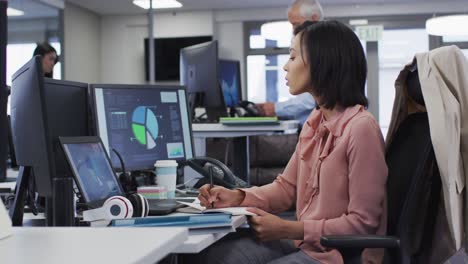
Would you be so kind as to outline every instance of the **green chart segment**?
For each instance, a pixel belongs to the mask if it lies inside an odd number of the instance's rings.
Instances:
[[[153,111],[147,107],[143,106],[139,106],[133,111],[132,118],[132,130],[135,137],[140,144],[144,146],[148,149],[153,149],[156,145],[156,139],[159,133],[159,128],[157,119]]]

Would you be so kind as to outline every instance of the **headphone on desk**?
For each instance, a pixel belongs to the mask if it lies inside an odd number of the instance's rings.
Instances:
[[[144,217],[148,216],[149,211],[149,207],[147,199],[140,194],[136,193],[132,193],[126,197],[120,196],[114,196],[110,197],[104,202],[103,206],[98,208],[89,210],[83,211],[83,220],[87,221],[108,220],[117,219],[137,217]]]

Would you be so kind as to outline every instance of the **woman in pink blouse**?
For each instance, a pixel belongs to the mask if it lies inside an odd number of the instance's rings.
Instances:
[[[199,198],[203,206],[211,207],[213,201],[214,207],[248,206],[250,211],[259,215],[250,218],[250,225],[255,235],[236,234],[214,245],[203,253],[206,263],[344,263],[338,250],[321,247],[319,240],[324,235],[384,234],[386,214],[385,193],[387,170],[384,154],[384,141],[378,125],[373,117],[366,109],[365,85],[367,71],[366,60],[362,46],[354,32],[345,25],[336,21],[307,22],[296,28],[290,51],[290,57],[284,68],[290,93],[296,95],[306,92],[312,94],[319,107],[311,113],[303,127],[296,149],[283,173],[273,183],[260,187],[231,190],[217,186],[211,189],[206,185],[201,188]],[[286,221],[272,214],[284,211],[292,207],[295,202],[297,221]],[[364,252],[364,263],[376,262],[377,256],[371,252]]]

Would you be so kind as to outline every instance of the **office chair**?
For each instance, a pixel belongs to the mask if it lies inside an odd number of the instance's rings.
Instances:
[[[365,248],[385,248],[384,263],[424,263],[417,259],[424,250],[430,250],[433,232],[441,194],[441,181],[430,136],[427,111],[410,114],[400,123],[392,140],[386,149],[386,160],[389,170],[387,185],[387,236],[370,235],[366,236],[357,235],[343,236],[323,236],[320,243],[325,247],[338,249],[342,255],[346,264],[354,264],[361,263],[361,254]],[[424,105],[417,69],[409,73],[406,80],[407,94],[413,102]]]

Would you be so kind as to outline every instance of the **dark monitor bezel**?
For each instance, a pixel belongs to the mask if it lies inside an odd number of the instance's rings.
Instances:
[[[114,176],[115,180],[120,192],[121,193],[117,195],[123,195],[124,197],[125,193],[116,174],[104,145],[103,144],[101,138],[98,136],[89,136],[85,137],[59,137],[59,141],[68,163],[69,168],[73,175],[73,177],[82,197],[87,205],[91,207],[98,207],[102,205],[108,197],[101,199],[93,201],[87,200],[83,193],[84,188],[80,179],[73,169],[72,165],[73,161],[71,161],[69,156],[65,148],[65,145],[70,144],[100,144],[102,148],[107,161],[110,164],[112,172]]]
[[[99,125],[97,115],[97,103],[95,99],[95,88],[110,89],[173,89],[176,91],[183,90],[185,94],[185,100],[187,111],[188,126],[190,139],[190,145],[192,152],[192,158],[196,157],[195,153],[191,118],[186,87],[181,85],[157,85],[135,84],[89,84],[89,100],[91,107],[90,111],[91,115],[90,122],[92,123],[90,126],[93,135],[100,137]],[[114,170],[118,172],[122,172],[121,164],[112,164]],[[184,160],[179,160],[178,162],[179,166],[184,166],[187,159],[191,159],[186,157]],[[141,170],[149,170],[154,168],[152,166],[147,168],[141,168]],[[111,150],[105,148],[108,152]]]
[[[242,91],[241,75],[240,66],[240,62],[239,60],[227,59],[219,59],[219,64],[221,64],[223,62],[227,62],[236,64],[237,73],[238,89],[237,88],[238,97],[239,101],[242,101],[243,100]],[[219,70],[220,79],[222,79],[221,76],[221,71]],[[238,101],[235,106],[237,106],[239,102]],[[221,68],[221,65],[219,65],[219,68]],[[226,101],[225,104],[227,107]],[[224,92],[223,95],[224,97]]]

